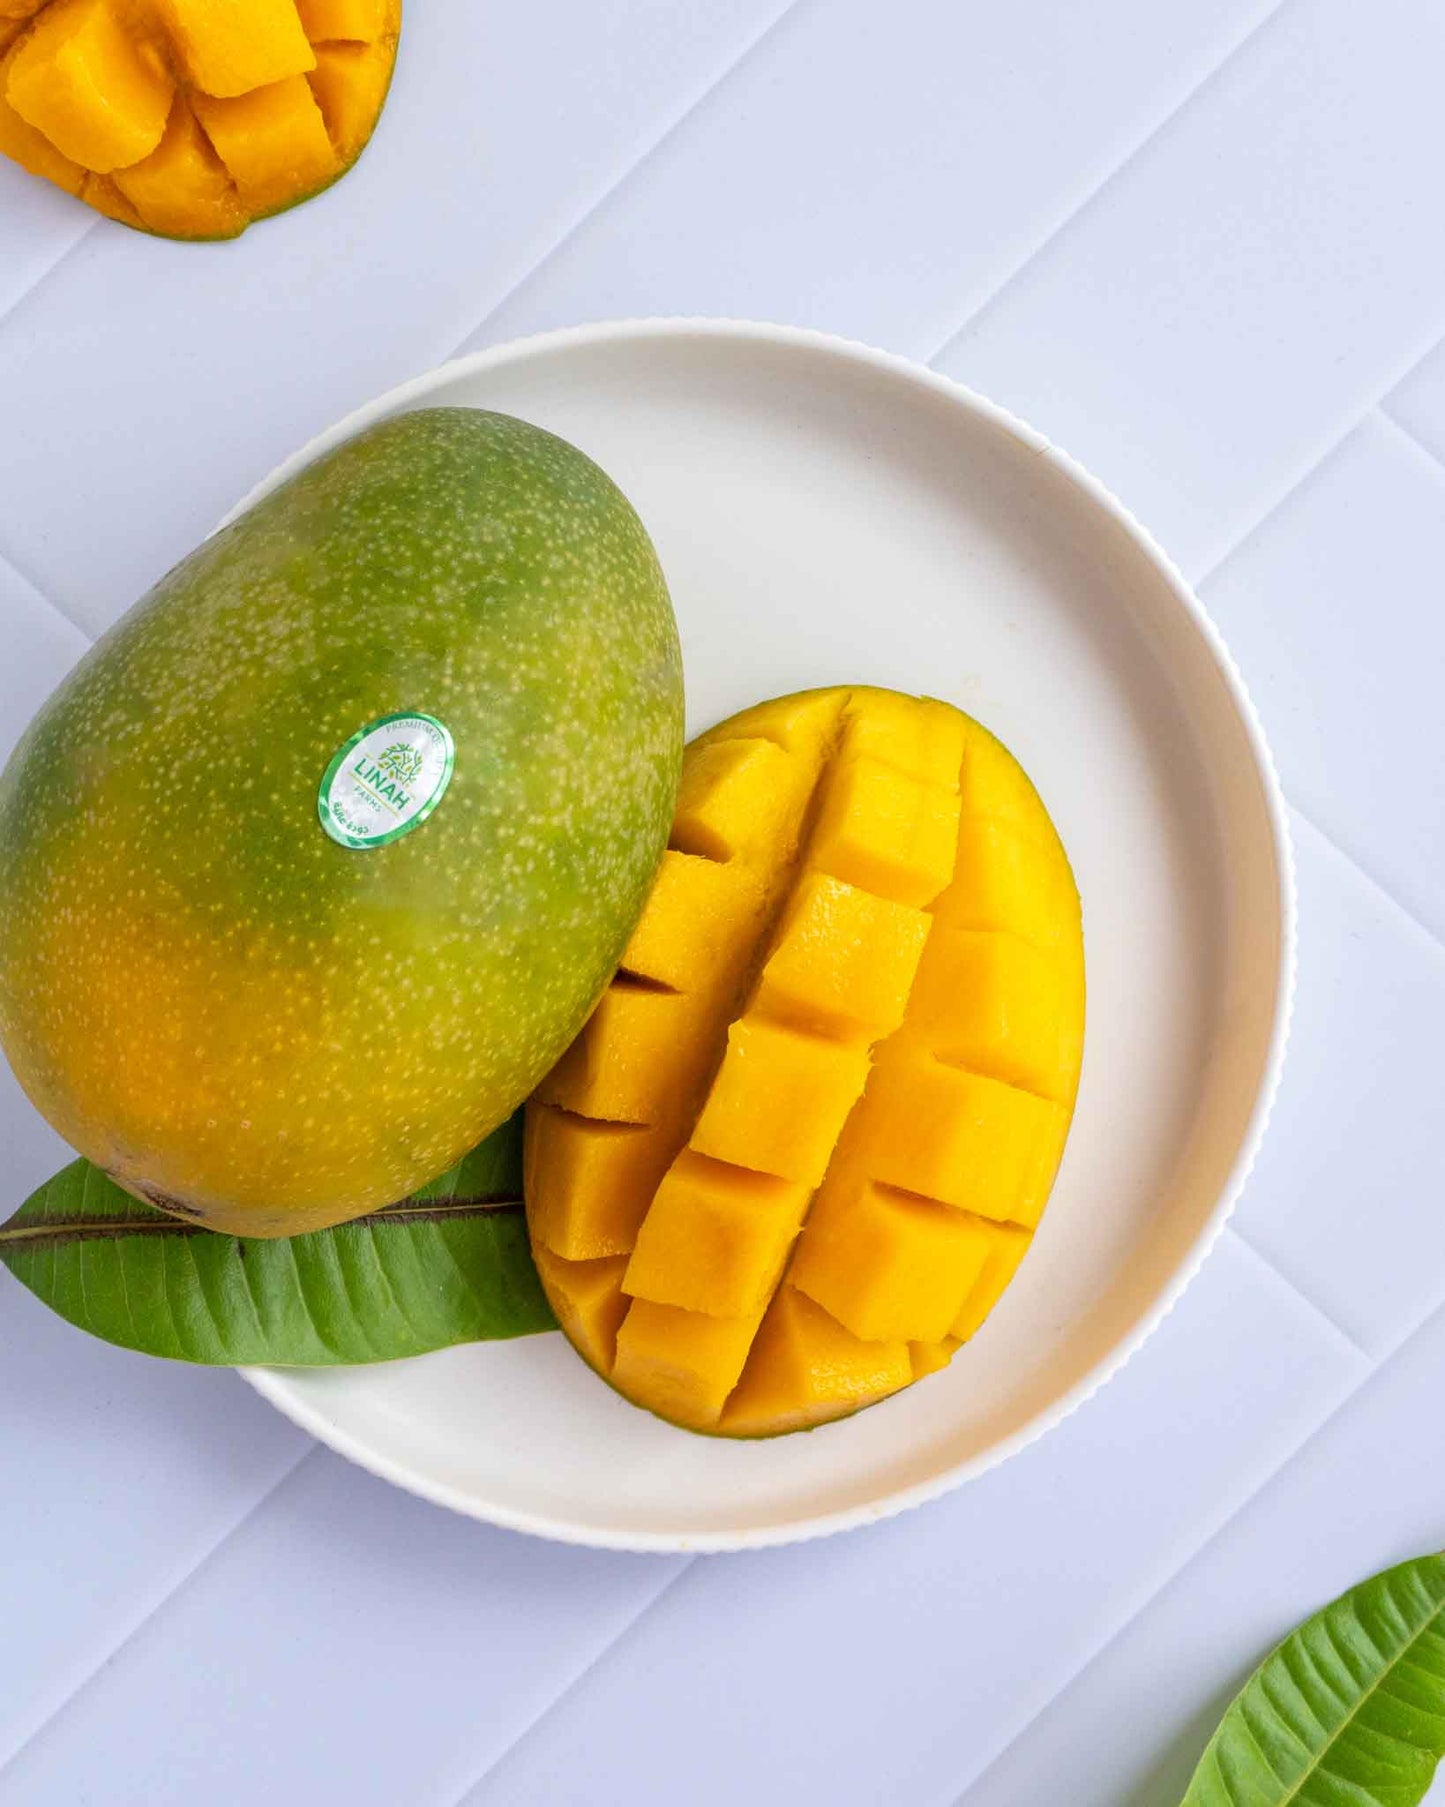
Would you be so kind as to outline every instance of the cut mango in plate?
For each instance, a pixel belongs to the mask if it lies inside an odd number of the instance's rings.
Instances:
[[[804,693],[753,708],[706,733],[688,749],[670,848],[611,988],[527,1110],[527,1213],[538,1268],[563,1328],[590,1365],[632,1401],[693,1430],[735,1437],[770,1436],[846,1416],[943,1367],[984,1322],[1016,1274],[1048,1200],[1073,1111],[1083,1050],[1084,978],[1081,914],[1069,862],[1034,787],[1001,742],[950,705],[862,687]]]

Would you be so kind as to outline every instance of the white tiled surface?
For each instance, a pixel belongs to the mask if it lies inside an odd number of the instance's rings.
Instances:
[[[335,193],[220,250],[138,240],[0,167],[0,749],[83,646],[277,458],[336,414],[458,348],[589,316],[680,311],[761,315],[831,327],[940,364],[1034,419],[1098,468],[1200,579],[1261,703],[1297,817],[1303,958],[1295,1047],[1270,1142],[1231,1231],[1180,1309],[1121,1377],[1055,1435],[956,1496],[885,1526],[812,1547],[688,1563],[560,1550],[445,1517],[314,1450],[231,1377],[129,1359],[75,1336],[0,1279],[0,1807],[273,1802],[425,1807],[826,1801],[872,1807],[1172,1807],[1221,1701],[1284,1627],[1363,1572],[1441,1541],[1440,1373],[1445,1356],[1445,1144],[1438,1129],[1445,991],[1445,811],[1439,700],[1445,689],[1445,241],[1440,224],[1445,23],[1436,0],[1016,0],[793,0],[431,0],[413,5],[396,92],[373,152]],[[15,1197],[58,1162],[58,1145],[0,1078],[0,1133]]]

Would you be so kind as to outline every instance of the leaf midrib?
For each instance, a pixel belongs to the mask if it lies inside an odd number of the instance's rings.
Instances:
[[[1419,1640],[1432,1630],[1445,1613],[1445,1601],[1440,1601],[1428,1617],[1390,1659],[1375,1680],[1358,1698],[1339,1728],[1333,1732],[1285,1795],[1279,1796],[1279,1807],[1286,1807],[1289,1802],[1297,1800],[1306,1784],[1323,1766],[1326,1758],[1334,1747],[1348,1732],[1367,1703],[1387,1681],[1395,1669],[1409,1654]]]
[[[178,1220],[105,1218],[69,1218],[0,1227],[0,1247],[7,1245],[58,1247],[73,1242],[123,1239],[129,1236],[177,1237],[186,1239],[219,1234],[205,1226]],[[448,1221],[521,1208],[523,1200],[514,1194],[491,1198],[459,1199],[436,1198],[414,1204],[396,1204],[357,1218],[335,1228],[384,1226],[390,1224]]]

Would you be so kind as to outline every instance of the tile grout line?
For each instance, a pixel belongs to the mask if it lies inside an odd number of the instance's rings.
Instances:
[[[28,589],[40,603],[52,611],[69,628],[81,637],[88,649],[98,637],[78,621],[28,574],[7,550],[0,548],[0,565],[8,569],[16,579]]]
[[[1418,349],[1413,348],[1407,360],[1393,370],[1343,426],[1339,426],[1322,446],[1296,467],[1294,475],[1247,524],[1216,550],[1199,573],[1190,578],[1191,586],[1196,592],[1213,579],[1244,545],[1272,519],[1369,418],[1377,414],[1399,426],[1384,404],[1445,342],[1445,324],[1433,330],[1426,342]],[[1423,446],[1426,456],[1433,457]]]
[[[585,204],[580,212],[498,297],[450,349],[442,361],[450,361],[522,290],[587,224],[775,34],[788,18],[811,0],[784,0],[784,4],[749,40],[737,54],[696,94],[595,198]]]
[[[1289,809],[1315,837],[1326,845],[1333,855],[1343,862],[1367,885],[1369,889],[1388,905],[1392,914],[1400,918],[1415,937],[1425,941],[1434,957],[1445,957],[1445,942],[1434,930],[1424,923],[1334,837],[1287,795],[1286,800]]]
[[[1376,412],[1394,434],[1403,439],[1412,452],[1431,469],[1437,479],[1445,481],[1445,459],[1416,434],[1413,429],[1403,423],[1388,405],[1390,397],[1395,392],[1392,388],[1376,406]]]
[[[475,1792],[600,1665],[634,1630],[690,1571],[699,1558],[691,1555],[676,1572],[631,1615],[623,1626],[576,1671],[501,1751],[466,1783],[460,1793],[448,1798],[442,1807],[464,1807]]]
[[[1089,1653],[1039,1708],[1026,1718],[980,1769],[974,1772],[952,1798],[947,1807],[965,1807],[968,1794],[1062,1697],[1124,1636],[1152,1605],[1191,1568],[1323,1433],[1445,1312],[1445,1300],[1431,1309],[1388,1354],[1371,1363],[1365,1372],[1257,1485],[1139,1605],[1129,1612]],[[1273,1267],[1262,1255],[1258,1257],[1266,1266]]]
[[[932,365],[950,350],[1063,233],[1067,231],[1218,78],[1294,0],[1272,0],[1165,115],[1144,131],[1124,154],[1016,264],[953,326],[932,353],[924,361]]]
[[[1332,1334],[1373,1371],[1382,1358],[1367,1348],[1310,1294],[1302,1284],[1291,1277],[1274,1259],[1259,1248],[1248,1234],[1232,1221],[1226,1225],[1226,1234],[1258,1265],[1302,1303]]]
[[[308,1440],[308,1446],[286,1464],[281,1473],[250,1503],[240,1518],[230,1524],[189,1566],[97,1659],[63,1697],[31,1727],[7,1753],[0,1754],[0,1784],[24,1752],[72,1706],[103,1670],[121,1655],[174,1598],[192,1583],[198,1574],[234,1539],[277,1492],[323,1447],[314,1440]]]
[[[13,315],[81,246],[88,241],[101,222],[99,215],[83,224],[79,235],[35,277],[26,286],[0,313],[0,326],[5,325]],[[86,204],[76,200],[79,207]]]

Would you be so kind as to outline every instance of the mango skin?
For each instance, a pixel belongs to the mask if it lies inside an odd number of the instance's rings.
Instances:
[[[84,659],[34,721],[0,780],[0,1042],[30,1099],[70,1143],[139,1195],[222,1230],[270,1237],[330,1226],[398,1198],[446,1168],[512,1112],[575,1036],[616,966],[661,858],[676,795],[683,736],[681,661],[671,603],[646,529],[606,474],[566,442],[506,415],[440,408],[381,422],[315,462],[176,567]],[[395,710],[424,710],[447,724],[457,744],[452,783],[431,819],[392,844],[354,851],[333,843],[317,821],[317,791],[332,755],[357,728]]]

